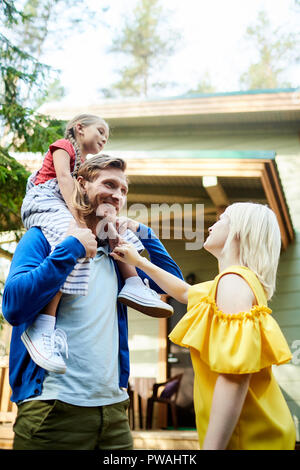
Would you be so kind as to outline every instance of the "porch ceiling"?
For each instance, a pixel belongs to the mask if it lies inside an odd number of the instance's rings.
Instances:
[[[156,176],[131,176],[129,180],[130,192],[129,190],[128,202],[149,204],[154,203],[167,203],[171,204],[176,203],[202,203],[209,207],[213,204],[207,191],[203,186],[202,176],[178,177]],[[218,177],[218,183],[224,190],[230,202],[231,203],[243,200],[251,200],[257,202],[267,203],[267,199],[262,187],[260,178]]]
[[[150,210],[153,205],[161,205],[161,220],[168,216],[173,223],[176,218],[176,214],[170,213],[167,209],[164,214],[163,204],[170,206],[180,204],[186,215],[189,205],[195,208],[190,210],[195,218],[195,210],[196,204],[203,204],[204,214],[204,228],[205,232],[216,220],[219,209],[211,198],[208,192],[203,186],[202,176],[178,177],[156,176],[131,176],[129,184],[128,207],[134,204],[142,204],[148,208],[147,221],[151,225]],[[242,178],[220,177],[217,182],[223,189],[230,204],[237,202],[250,201],[265,204],[269,203],[268,202],[259,178]],[[152,227],[156,232],[162,228],[156,225]]]
[[[130,189],[128,200],[128,208],[132,204],[144,204],[150,212],[152,204],[189,204],[193,206],[200,204],[204,204],[205,230],[215,221],[217,216],[224,206],[235,202],[250,201],[269,205],[275,212],[280,226],[283,248],[287,247],[294,237],[294,233],[288,209],[274,159],[208,159],[163,159],[155,159],[155,165],[147,159],[132,158],[128,160],[127,173],[129,177]],[[210,187],[205,187],[202,180],[206,176],[217,176],[217,185]],[[170,217],[170,211],[166,210],[166,217]],[[171,215],[171,219],[176,217],[176,215]],[[162,220],[164,215],[162,211]]]

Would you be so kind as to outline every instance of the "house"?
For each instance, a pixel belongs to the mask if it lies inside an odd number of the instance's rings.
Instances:
[[[207,233],[207,229],[226,206],[236,201],[251,201],[267,204],[276,212],[282,236],[282,251],[279,264],[277,289],[270,305],[293,353],[291,363],[274,368],[274,372],[287,401],[297,428],[297,441],[300,433],[300,197],[300,91],[296,89],[277,89],[202,95],[193,95],[154,100],[103,101],[87,107],[54,105],[45,105],[43,111],[58,119],[69,120],[78,113],[85,112],[96,114],[104,118],[110,125],[110,140],[105,149],[105,153],[123,157],[127,160],[130,189],[127,207],[127,215],[152,224],[167,249],[179,265],[185,277],[190,276],[195,283],[213,278],[217,272],[217,266],[213,257],[199,248]],[[174,305],[175,313],[171,320],[149,318],[129,308],[129,324],[132,380],[144,396],[152,383],[184,370],[184,377],[179,398],[180,419],[183,426],[193,427],[192,396],[192,374],[188,351],[170,344],[167,335],[185,311],[182,305],[168,299]],[[172,221],[170,229],[163,233],[164,221]]]

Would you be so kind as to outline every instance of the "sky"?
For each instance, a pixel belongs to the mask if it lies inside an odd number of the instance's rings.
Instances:
[[[204,74],[208,73],[212,83],[219,91],[237,91],[239,87],[239,77],[248,67],[250,57],[255,59],[255,51],[251,49],[244,39],[246,28],[255,22],[259,11],[266,11],[273,27],[280,26],[286,30],[299,32],[300,10],[297,14],[292,0],[161,0],[162,5],[173,12],[170,18],[170,25],[179,30],[182,37],[175,54],[165,64],[161,77],[167,79],[171,77],[179,83],[178,87],[163,91],[165,97],[179,95],[194,87]],[[76,30],[65,39],[60,50],[54,49],[43,56],[45,62],[61,70],[61,80],[66,90],[67,94],[63,101],[67,103],[91,103],[102,100],[97,89],[107,87],[118,78],[115,71],[119,58],[107,52],[114,33],[120,26],[123,16],[134,8],[137,0],[107,0],[108,11],[103,14],[103,19],[111,28],[106,27],[100,22],[97,28],[88,27],[79,34]],[[295,86],[299,85],[300,69],[299,65],[286,71],[286,77]],[[100,8],[98,0],[85,0],[92,6]]]

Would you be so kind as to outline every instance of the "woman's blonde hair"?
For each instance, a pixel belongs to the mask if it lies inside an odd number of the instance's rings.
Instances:
[[[74,178],[74,191],[72,197],[72,204],[76,211],[81,221],[84,221],[86,217],[90,215],[96,208],[90,204],[87,196],[84,192],[82,187],[77,179],[80,175],[85,181],[93,182],[100,174],[101,170],[109,168],[116,168],[125,171],[126,169],[126,162],[120,158],[102,154],[100,154],[92,157],[85,161],[78,169],[77,178]]]
[[[75,150],[76,156],[73,174],[76,178],[81,162],[81,151],[76,139],[76,125],[79,124],[83,126],[88,126],[93,124],[100,123],[99,122],[103,124],[109,129],[107,122],[103,119],[96,115],[88,114],[79,114],[67,123],[64,137],[69,140],[72,144]]]
[[[229,217],[230,221],[229,233],[223,249],[224,251],[228,247],[233,239],[239,240],[239,248],[240,264],[249,268],[255,273],[263,286],[269,300],[275,291],[276,281],[276,277],[281,247],[281,236],[278,222],[275,214],[270,208],[265,205],[247,202],[245,203],[235,203],[227,207],[224,213]]]

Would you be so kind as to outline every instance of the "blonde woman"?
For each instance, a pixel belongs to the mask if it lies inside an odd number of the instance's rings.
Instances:
[[[52,250],[62,241],[71,221],[89,231],[85,222],[86,210],[75,204],[73,198],[77,187],[76,178],[81,167],[86,160],[88,155],[96,155],[102,151],[107,142],[109,135],[109,127],[105,120],[96,115],[88,114],[81,114],[76,116],[67,123],[64,138],[58,140],[51,144],[44,158],[41,168],[31,176],[28,181],[26,194],[21,209],[21,215],[25,228],[29,229],[34,226],[40,227]],[[33,361],[41,367],[51,372],[64,374],[66,370],[66,365],[61,353],[68,354],[67,338],[63,331],[55,328],[56,322],[56,313],[62,294],[87,296],[90,270],[90,258],[96,256],[97,246],[95,235],[84,258],[78,259],[74,269],[70,269],[68,276],[59,291],[43,310],[34,323],[25,330],[21,338]],[[149,289],[145,285],[132,267],[123,265],[121,272],[125,281],[125,285],[119,295],[119,301],[126,304],[130,302],[137,310],[152,316],[167,316],[171,314],[171,307],[165,303]],[[97,215],[104,220],[116,218],[117,211],[112,202],[108,204],[100,204],[97,209]],[[134,243],[137,249],[141,251],[145,248],[141,241],[131,230],[127,229],[123,235],[126,240]],[[103,163],[111,158],[103,154]],[[114,230],[113,236],[118,236]],[[111,230],[115,227],[111,223]]]
[[[267,302],[274,293],[281,242],[279,227],[274,213],[267,206],[251,203],[235,203],[227,208],[210,230],[203,247],[218,259],[219,273],[214,280],[191,286],[160,269],[138,254],[132,245],[126,243],[114,249],[113,257],[136,266],[143,270],[166,292],[180,302],[188,304],[187,312],[170,334],[170,339],[175,343],[190,349],[195,376],[194,391],[194,402],[200,447],[204,450],[217,449],[266,449],[295,449],[295,427],[287,405],[272,372],[272,364],[279,365],[290,361],[291,353],[278,325],[271,315]]]

